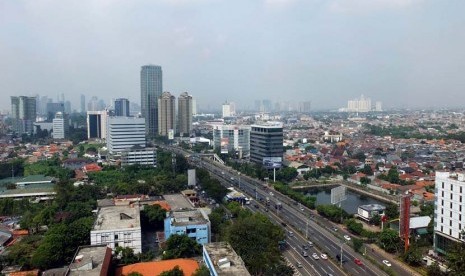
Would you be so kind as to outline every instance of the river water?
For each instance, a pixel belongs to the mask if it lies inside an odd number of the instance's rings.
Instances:
[[[342,202],[342,207],[348,214],[353,214],[357,213],[358,206],[362,205],[373,204],[380,204],[386,207],[386,203],[380,201],[376,199],[363,195],[359,194],[347,189],[347,199]],[[316,205],[331,204],[331,188],[337,187],[337,185],[333,186],[301,189],[297,190],[307,195],[311,196],[315,196],[317,198]]]

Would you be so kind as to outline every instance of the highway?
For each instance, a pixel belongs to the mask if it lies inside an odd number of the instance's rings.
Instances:
[[[229,187],[233,185],[251,198],[255,199],[248,208],[264,213],[273,221],[280,225],[282,221],[287,224],[286,232],[293,231],[293,237],[288,236],[286,240],[289,245],[288,249],[284,254],[294,267],[303,275],[388,275],[384,271],[364,258],[361,254],[355,252],[350,246],[351,241],[346,241],[342,236],[349,234],[344,229],[336,228],[332,222],[326,220],[317,215],[316,211],[301,206],[294,201],[276,191],[267,188],[261,181],[239,174],[230,168],[215,162],[197,159],[195,165],[205,168],[220,180],[222,184]],[[389,259],[392,264],[391,268],[396,275],[411,275],[410,271],[406,270]],[[375,251],[368,250],[366,254],[383,266],[382,261],[385,257]],[[310,239],[316,246],[312,247],[307,251],[308,257],[302,257],[302,245],[307,243]],[[336,259],[336,255],[341,253],[341,243],[343,248],[342,254],[347,261],[340,268],[340,263]],[[330,260],[315,260],[311,257],[314,252],[319,256],[323,253],[327,254]],[[191,154],[176,148],[170,148],[170,150],[185,156]],[[265,212],[264,200],[267,196],[270,200],[269,212]],[[281,210],[277,210],[273,207],[279,202],[284,206]],[[363,265],[358,265],[354,263],[355,258],[362,260]],[[295,267],[298,262],[302,263],[302,268]],[[252,207],[258,202],[259,208]]]

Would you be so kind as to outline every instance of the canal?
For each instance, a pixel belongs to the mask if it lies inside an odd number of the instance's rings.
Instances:
[[[387,204],[376,199],[363,195],[359,194],[347,189],[347,199],[342,203],[342,207],[347,213],[352,214],[356,214],[358,206],[362,205],[373,204],[380,204],[386,206]],[[306,188],[297,190],[309,196],[313,196],[317,198],[316,202],[316,206],[324,204],[331,204],[331,189],[339,185],[334,185],[336,186],[324,187]]]

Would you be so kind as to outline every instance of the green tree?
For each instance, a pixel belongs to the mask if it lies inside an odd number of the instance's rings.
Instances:
[[[250,216],[238,219],[228,227],[227,235],[226,239],[240,256],[241,256],[251,274],[263,274],[272,266],[280,262],[280,253],[278,247],[278,242],[284,239],[284,234],[281,228],[271,223],[267,217],[260,214],[256,213]]]
[[[391,203],[386,206],[385,214],[389,220],[397,219],[399,216],[399,209],[397,204]]]
[[[379,226],[381,223],[381,216],[378,214],[374,214],[370,220],[370,223],[374,225]]]
[[[389,170],[387,176],[387,181],[389,181],[391,183],[400,183],[400,181],[399,172],[398,172],[396,167],[394,166],[392,166]]]
[[[383,248],[386,251],[390,253],[394,253],[398,251],[400,244],[401,240],[400,239],[397,231],[390,229],[386,228],[379,234],[379,238],[378,243],[382,249]]]
[[[365,186],[366,186],[366,185],[371,183],[371,179],[367,177],[361,177],[360,179],[360,183]]]
[[[363,224],[359,222],[358,223],[354,218],[350,219],[345,222],[347,226],[348,230],[355,234],[360,235],[362,234],[363,230]]]
[[[192,276],[210,276],[210,272],[208,268],[204,265],[201,265],[193,274]]]
[[[421,250],[416,246],[410,246],[410,248],[403,254],[403,258],[406,263],[412,266],[420,266],[422,263],[422,258],[423,258]]]
[[[176,265],[172,270],[162,272],[159,276],[184,276],[184,275],[183,271],[179,268],[180,267]]]
[[[118,246],[115,248],[115,252],[114,254],[116,261],[116,263],[123,265],[133,264],[139,261],[138,258],[134,253],[133,249],[129,247],[124,247]]]
[[[427,267],[427,276],[446,276],[447,274],[441,271],[441,270],[437,262],[433,262],[433,264]]]
[[[370,165],[365,165],[361,172],[365,174],[370,176],[373,175],[373,171]]]
[[[352,238],[352,241],[353,247],[356,252],[360,252],[361,249],[363,245],[363,241],[360,239],[356,238]]]
[[[450,275],[465,275],[465,244],[463,243],[456,243],[451,246],[451,247],[446,256],[446,263],[449,270]]]
[[[142,211],[141,212],[141,220],[143,224],[151,228],[156,229],[162,229],[163,227],[163,222],[166,216],[167,211],[157,204],[153,205],[148,205],[144,206],[144,210]]]
[[[163,259],[167,259],[186,258],[194,257],[200,255],[201,251],[201,247],[196,241],[191,239],[186,235],[179,235],[175,234],[170,236],[166,242],[166,247],[165,251],[163,255]]]

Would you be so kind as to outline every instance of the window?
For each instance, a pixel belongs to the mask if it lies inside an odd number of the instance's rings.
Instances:
[[[115,234],[114,237],[115,240],[118,240],[118,234]]]
[[[115,244],[115,248],[119,246],[119,243],[117,241]]]
[[[444,190],[444,182],[442,182],[442,187]]]

